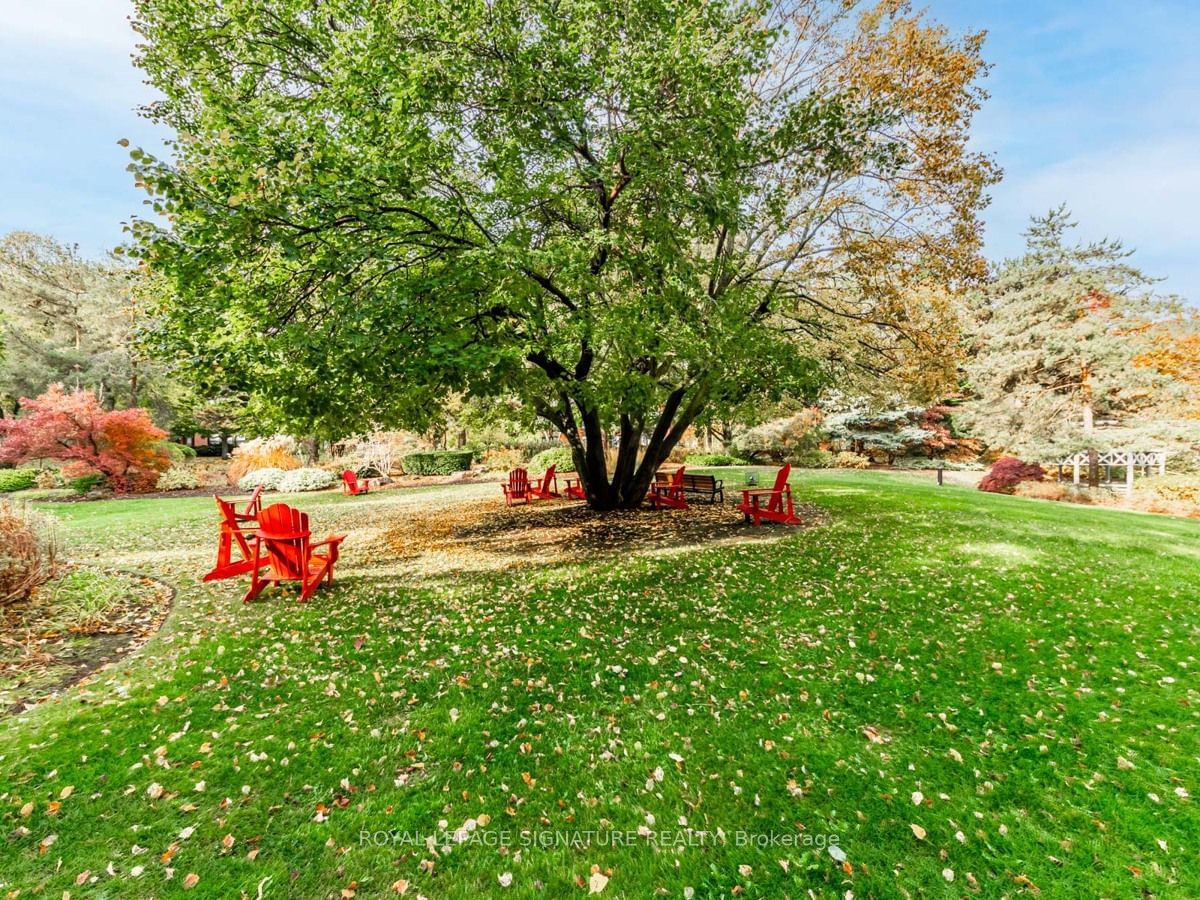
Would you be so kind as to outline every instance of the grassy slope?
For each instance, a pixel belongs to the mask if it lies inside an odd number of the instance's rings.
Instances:
[[[195,587],[213,536],[209,501],[127,501],[58,508],[70,547],[168,576],[185,588],[165,630],[139,657],[19,721],[7,720],[0,742],[0,819],[13,835],[0,861],[2,887],[90,896],[164,896],[198,874],[191,896],[252,896],[267,877],[262,896],[384,895],[399,878],[430,898],[492,895],[511,871],[510,896],[582,895],[593,864],[612,872],[604,896],[698,895],[797,896],[806,893],[894,897],[898,886],[928,896],[1017,894],[1031,882],[1046,896],[1200,896],[1195,799],[1177,793],[1200,790],[1195,572],[1200,561],[1200,524],[993,496],[902,477],[834,472],[798,476],[798,492],[832,511],[831,525],[766,545],[439,581],[398,582],[349,553],[344,581],[305,608],[278,598],[242,609],[236,584]],[[679,850],[653,845],[529,848],[521,833],[637,828],[726,832],[727,842]],[[360,845],[361,830],[433,834],[487,815],[474,840],[447,853],[404,844]],[[837,834],[850,872],[815,848],[737,846],[735,832],[794,834]],[[305,501],[322,517],[373,520],[404,512],[383,496],[357,508],[329,496]],[[53,815],[47,804],[74,788]]]

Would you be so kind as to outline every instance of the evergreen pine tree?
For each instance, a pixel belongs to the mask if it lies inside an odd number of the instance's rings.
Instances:
[[[978,320],[966,373],[974,398],[964,410],[964,422],[991,446],[1031,457],[1047,458],[1093,444],[1095,423],[1108,418],[1120,418],[1152,404],[1161,374],[1135,362],[1147,348],[1149,327],[1171,309],[1171,303],[1155,296],[1151,288],[1156,281],[1129,263],[1131,253],[1117,240],[1068,244],[1069,232],[1076,226],[1064,206],[1041,217],[1034,217],[1026,234],[1026,252],[1019,258],[1006,261],[976,298]]]

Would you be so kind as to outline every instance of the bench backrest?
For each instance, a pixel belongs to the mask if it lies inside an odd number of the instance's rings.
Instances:
[[[683,482],[685,489],[691,489],[701,491],[713,491],[716,489],[717,481],[715,477],[711,475],[701,474],[697,475],[693,474],[688,474],[683,477]]]

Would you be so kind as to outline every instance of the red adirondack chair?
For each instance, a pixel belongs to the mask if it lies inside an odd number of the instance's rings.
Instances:
[[[347,494],[355,496],[369,493],[370,488],[369,479],[364,479],[363,483],[359,483],[356,474],[353,470],[348,469],[343,471],[342,476],[342,486],[343,494]]]
[[[530,486],[527,471],[522,468],[517,468],[510,471],[508,484],[501,485],[506,501],[506,506],[511,506],[515,501],[520,500],[529,503]]]
[[[682,465],[672,473],[670,479],[666,481],[657,481],[651,485],[651,501],[654,508],[659,509],[666,507],[681,509],[687,509],[688,505],[685,497],[683,483],[684,469]]]
[[[565,485],[564,494],[568,499],[586,500],[587,498],[582,478],[577,475],[565,478]]]
[[[255,569],[256,561],[248,540],[257,526],[258,516],[261,509],[261,494],[263,489],[260,484],[253,492],[242,511],[238,511],[233,502],[214,496],[220,515],[217,561],[213,569],[204,575],[202,581],[207,582],[238,576]],[[235,543],[240,555],[240,559],[233,559],[233,550]],[[266,562],[259,562],[258,566],[265,566]]]
[[[790,525],[798,525],[801,521],[794,513],[792,493],[788,481],[791,465],[786,463],[779,471],[773,488],[753,489],[742,490],[743,499],[739,508],[744,514],[748,522],[759,525],[764,519]],[[767,498],[766,506],[761,505],[763,498]]]
[[[254,560],[261,559],[268,568],[267,575],[261,575],[258,568],[253,568],[251,584],[242,601],[249,602],[257,597],[267,586],[287,581],[299,581],[301,586],[299,600],[304,603],[313,595],[323,580],[333,583],[333,569],[339,555],[339,546],[346,536],[331,536],[323,541],[312,541],[308,515],[282,503],[275,503],[259,513],[259,527],[254,533]],[[326,547],[326,553],[315,553],[315,548]]]
[[[559,497],[560,495],[557,489],[556,472],[556,465],[551,465],[545,472],[540,482],[536,481],[531,483],[529,490],[530,496],[535,499],[550,499]]]

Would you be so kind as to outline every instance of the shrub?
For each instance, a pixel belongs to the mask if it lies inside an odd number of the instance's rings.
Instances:
[[[818,469],[831,467],[834,463],[834,454],[828,451],[816,448],[802,450],[792,455],[788,461],[800,468],[814,468]]]
[[[266,467],[251,471],[241,476],[236,483],[239,490],[248,492],[253,490],[260,485],[268,491],[278,490],[279,480],[286,474],[284,470],[272,467]]]
[[[152,489],[158,476],[171,465],[171,456],[165,445],[166,432],[153,425],[147,410],[140,408],[110,411],[103,410],[94,394],[81,390],[68,394],[57,383],[36,399],[21,398],[21,406],[27,412],[19,418],[0,420],[4,441],[0,449],[0,462],[18,463],[38,459],[60,459],[100,474],[118,492]]]
[[[53,575],[57,546],[51,519],[23,504],[10,504],[7,500],[0,503],[0,606],[24,599],[40,584]]]
[[[962,452],[968,458],[978,451],[978,446],[964,447],[963,441],[954,433],[948,407],[907,407],[873,411],[857,409],[830,415],[824,424],[832,449],[840,451],[853,451],[894,465],[897,459],[910,454],[932,455]]]
[[[520,467],[524,464],[525,452],[518,448],[498,448],[484,451],[482,462],[488,469],[497,470],[509,470]]]
[[[98,490],[106,485],[106,480],[104,474],[94,472],[77,476],[69,479],[67,483],[70,488],[77,494],[86,494],[94,490]]]
[[[35,480],[36,487],[42,490],[59,488],[61,484],[61,479],[58,473],[52,469],[43,469],[38,474]]]
[[[340,458],[338,464],[341,469],[351,468],[360,473],[366,469],[378,474],[371,477],[381,477],[386,476],[396,469],[396,461],[404,454],[419,449],[414,437],[407,432],[391,431],[379,431],[349,439],[341,443],[339,450]]]
[[[1196,504],[1200,504],[1200,479],[1194,475],[1172,475],[1155,478],[1149,482],[1149,489],[1158,497],[1165,500]]]
[[[1002,457],[996,461],[978,485],[979,490],[998,493],[1013,494],[1018,484],[1023,482],[1044,480],[1045,472],[1039,465],[1022,461],[1014,457]]]
[[[1017,484],[1013,492],[1016,496],[1053,501],[1062,501],[1068,499],[1068,489],[1063,485],[1055,482],[1025,481]]]
[[[333,485],[335,480],[333,475],[324,469],[316,468],[301,468],[288,471],[278,478],[277,489],[282,492],[294,493],[326,489]]]
[[[552,465],[557,467],[556,472],[569,472],[575,470],[575,464],[571,447],[559,446],[540,452],[529,461],[528,468],[540,472],[546,470]]]
[[[742,456],[752,459],[764,458],[779,462],[792,460],[818,449],[824,434],[822,426],[822,412],[813,406],[791,416],[763,423],[738,436],[733,443],[732,449]]]
[[[7,493],[31,488],[36,484],[37,474],[36,470],[25,468],[0,470],[0,493]]]
[[[179,490],[196,490],[199,486],[199,478],[197,473],[193,468],[182,465],[175,465],[161,475],[156,486],[158,490],[166,491]]]
[[[688,466],[705,467],[738,466],[749,464],[746,459],[731,454],[719,453],[694,453],[687,456],[684,461]]]
[[[977,471],[984,468],[981,464],[971,461],[963,461],[948,459],[934,459],[926,457],[904,457],[893,460],[892,468],[907,470],[934,470],[941,468],[947,471]]]
[[[836,453],[832,461],[833,466],[837,468],[858,469],[867,469],[870,465],[870,460],[868,457],[855,453],[847,451]]]
[[[291,437],[283,435],[276,435],[268,438],[258,438],[246,441],[233,449],[227,472],[230,481],[236,483],[241,487],[243,476],[258,470],[271,469],[283,471],[301,468],[296,441]]]
[[[410,475],[447,475],[470,469],[474,451],[464,450],[462,451],[434,451],[411,453],[402,458],[403,470]]]

